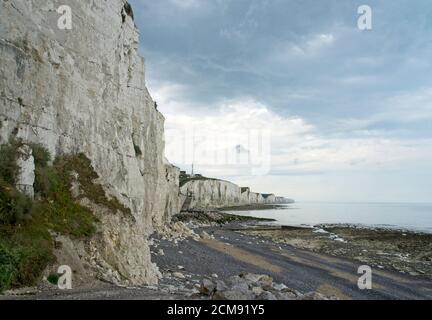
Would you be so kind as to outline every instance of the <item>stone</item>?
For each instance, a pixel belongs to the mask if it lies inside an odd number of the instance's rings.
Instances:
[[[252,287],[252,289],[251,289],[253,293],[257,296],[261,295],[264,291],[261,287],[255,286],[256,287]]]
[[[317,292],[311,292],[304,294],[305,295],[299,297],[300,300],[328,300],[325,296]]]
[[[216,290],[216,286],[211,280],[207,279],[203,279],[200,288],[200,292],[205,295],[210,295]]]
[[[37,287],[25,287],[21,288],[4,291],[6,292],[2,293],[6,296],[20,296],[31,295],[35,295],[39,292]]]
[[[276,295],[277,300],[293,300],[297,298],[297,295],[291,292],[274,292],[275,297]]]
[[[236,289],[234,290],[247,291],[249,290],[249,286],[248,283],[244,282],[238,282],[240,283],[236,283],[231,286],[231,288]]]
[[[298,291],[290,288],[284,288],[286,289],[281,289],[283,290],[279,293],[281,293],[285,295],[291,296],[295,296],[295,297],[303,295]]]
[[[204,295],[209,296],[213,299],[218,300],[292,300],[301,298],[302,299],[312,299],[321,300],[328,298],[316,292],[313,292],[303,295],[297,291],[289,288],[283,284],[273,284],[273,279],[267,275],[252,274],[246,273],[236,276],[232,276],[225,281],[219,280],[203,279],[199,289],[200,293]],[[260,282],[264,283],[265,287],[260,286]],[[269,286],[270,280],[273,286]]]
[[[281,290],[287,289],[287,286],[283,284],[273,284],[273,288],[278,291],[283,291]]]
[[[257,283],[262,286],[264,289],[269,290],[273,288],[273,279],[271,277],[267,276],[265,276]]]
[[[262,279],[268,276],[263,275],[248,273],[244,274],[240,276],[245,279],[247,282],[252,283],[257,283]]]
[[[203,239],[209,240],[212,239],[211,237],[207,232],[203,231],[200,233],[200,237]]]
[[[219,291],[223,291],[228,289],[228,286],[225,284],[226,283],[220,280],[217,280],[216,283],[216,290]]]
[[[268,291],[264,291],[258,296],[257,300],[277,300],[277,297],[275,295]]]
[[[253,294],[251,292],[231,289],[233,290],[228,290],[220,292],[219,291],[215,292],[212,298],[214,300],[253,300],[254,298]]]
[[[179,272],[175,272],[174,271],[173,276],[180,279],[184,279],[187,277],[183,276],[185,275]]]

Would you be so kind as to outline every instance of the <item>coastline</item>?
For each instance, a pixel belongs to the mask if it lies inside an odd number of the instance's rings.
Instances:
[[[221,210],[234,214],[244,215],[248,211],[247,216],[256,216],[264,218],[273,218],[278,225],[293,227],[307,227],[311,228],[322,225],[385,230],[424,234],[432,234],[432,221],[428,215],[432,208],[429,204],[420,211],[420,214],[416,215],[418,211],[416,207],[411,207],[411,211],[408,209],[411,205],[393,207],[394,204],[388,203],[379,203],[382,208],[378,206],[369,207],[365,209],[357,203],[327,202],[322,205],[316,205],[323,202],[316,202],[311,206],[311,202],[297,202],[292,204],[284,204],[249,206],[224,208]],[[374,217],[384,210],[384,218],[378,219]],[[366,211],[367,213],[370,208],[372,214],[362,214]],[[361,203],[361,205],[370,205],[370,203]],[[412,217],[411,221],[405,217]]]
[[[267,219],[239,215],[238,220],[231,218],[230,222],[244,222],[236,229],[235,224],[230,226],[231,230],[247,235],[263,238],[274,242],[287,244],[297,248],[338,257],[344,257],[363,263],[380,270],[387,269],[403,274],[408,274],[412,276],[425,276],[432,280],[432,234],[413,230],[378,227],[359,224],[320,224],[312,226],[297,226],[283,225]],[[225,211],[215,211],[219,214],[231,216],[238,216],[230,211],[228,215]],[[211,217],[207,222],[200,220],[201,226],[212,225]],[[185,213],[185,222],[188,218],[194,220],[190,213]],[[263,210],[273,208],[273,205],[260,206]],[[241,214],[241,210],[236,210]]]
[[[285,204],[252,204],[239,206],[229,207],[224,207],[217,209],[220,211],[233,211],[231,212],[240,211],[253,211],[266,210],[270,210],[285,209],[287,204],[291,204],[289,203]]]
[[[267,228],[261,226],[257,228],[251,228],[241,233],[255,236],[259,236],[273,241],[277,243],[285,243],[297,248],[309,250],[313,252],[351,259],[370,266],[379,270],[389,270],[414,276],[425,276],[432,280],[432,234],[414,231],[390,229],[348,224],[333,224],[329,225],[318,225],[311,227],[284,226]]]
[[[432,245],[432,235],[384,230],[373,230],[348,226],[323,225],[315,228],[280,226],[253,217],[232,215],[222,211],[203,211],[199,212],[186,212],[176,215],[173,223],[178,226],[167,233],[155,233],[150,240],[152,261],[158,265],[161,274],[158,286],[120,287],[113,284],[102,283],[91,288],[76,288],[71,291],[63,291],[53,287],[34,288],[26,293],[10,292],[0,299],[162,299],[184,300],[188,299],[265,300],[305,300],[396,299],[432,299],[432,287],[431,250],[425,250]],[[373,291],[357,289],[358,267],[365,264],[372,266],[374,283]],[[421,251],[427,255],[413,260],[414,253]],[[409,250],[411,257],[404,254],[405,250]],[[382,250],[383,244],[388,251]]]

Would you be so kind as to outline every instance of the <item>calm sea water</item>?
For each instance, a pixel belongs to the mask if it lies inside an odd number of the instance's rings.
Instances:
[[[411,230],[432,233],[432,203],[428,204],[396,203],[334,203],[312,202],[300,202],[293,204],[287,205],[282,209],[260,210],[232,212],[242,215],[248,215],[258,217],[276,219],[278,224],[293,226],[304,225],[312,226],[317,224],[326,223],[345,223],[366,225],[370,226]]]

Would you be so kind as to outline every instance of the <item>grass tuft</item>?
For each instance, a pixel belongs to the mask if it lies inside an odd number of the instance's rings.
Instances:
[[[71,188],[71,177],[70,173],[74,172],[78,174],[78,181],[83,192],[81,198],[87,198],[97,204],[105,207],[115,212],[119,211],[125,214],[132,215],[130,209],[121,204],[116,198],[109,199],[106,194],[101,185],[95,182],[99,177],[92,167],[91,162],[84,154],[79,154],[77,155],[66,156],[55,161],[54,166],[58,172],[69,172],[67,176],[63,176],[64,181],[68,181],[68,187]]]
[[[17,159],[18,157],[18,150],[21,145],[21,141],[14,140],[10,142],[12,143],[1,145],[0,148],[0,177],[7,183],[11,184],[11,185],[15,184],[16,177],[18,173]]]

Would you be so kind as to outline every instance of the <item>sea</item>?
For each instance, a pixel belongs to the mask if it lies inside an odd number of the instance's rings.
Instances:
[[[284,205],[277,209],[242,211],[231,211],[231,213],[241,215],[275,219],[277,224],[289,226],[313,226],[321,224],[353,224],[362,226],[414,231],[419,232],[432,233],[432,203],[360,203],[338,202],[299,202],[287,205]]]

